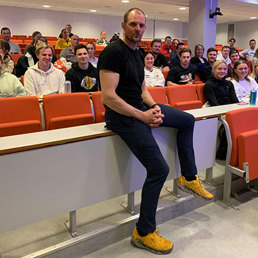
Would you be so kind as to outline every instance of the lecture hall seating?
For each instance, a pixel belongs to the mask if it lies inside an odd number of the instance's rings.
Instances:
[[[105,108],[101,100],[101,91],[96,91],[98,92],[92,92],[92,96],[91,96],[93,104],[95,118],[95,122],[97,123],[106,121],[105,120],[104,116],[105,112]]]

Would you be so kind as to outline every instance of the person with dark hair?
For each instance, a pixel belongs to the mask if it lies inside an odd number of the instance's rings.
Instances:
[[[172,50],[169,55],[169,60],[171,60],[175,57],[177,56],[176,48],[179,42],[179,40],[177,39],[173,39],[172,42]]]
[[[96,45],[106,46],[110,43],[107,39],[107,37],[106,39],[107,35],[105,31],[101,31],[100,36],[101,37],[97,40]]]
[[[88,53],[87,48],[84,44],[80,44],[75,47],[74,51],[77,62],[73,64],[72,63],[72,68],[67,71],[66,76],[66,80],[70,81],[71,83],[71,91],[74,92],[89,92],[98,91],[99,89],[99,84],[97,70],[88,60],[89,56]]]
[[[216,61],[217,57],[217,53],[218,53],[217,49],[210,47],[207,51],[207,61],[209,62],[201,63],[197,63],[195,64],[197,68],[197,72],[200,77],[200,78],[202,82],[206,82],[211,75],[212,73],[212,68],[214,64]]]
[[[228,77],[232,77],[234,73],[234,65],[240,58],[239,51],[237,49],[233,48],[230,52],[229,57],[231,61],[228,65]]]
[[[31,43],[26,46],[25,51],[25,55],[27,53],[28,49],[29,48],[34,46],[35,45],[35,41],[40,37],[42,37],[42,36],[41,32],[37,31],[34,31],[32,34],[32,39]]]
[[[98,64],[102,93],[102,102],[106,106],[105,119],[107,128],[115,132],[121,137],[147,170],[147,175],[142,190],[142,196],[139,219],[133,232],[131,242],[134,246],[145,249],[157,254],[169,254],[174,246],[172,242],[158,235],[156,228],[156,211],[161,190],[169,172],[169,168],[152,134],[151,128],[162,126],[177,128],[177,144],[182,176],[178,180],[178,186],[182,189],[193,193],[207,200],[214,197],[202,187],[199,180],[196,176],[197,171],[195,163],[193,144],[193,131],[195,119],[192,115],[169,106],[155,103],[147,89],[144,79],[144,68],[143,57],[137,48],[137,43],[140,42],[146,27],[146,21],[144,12],[137,8],[132,8],[126,12],[122,23],[123,37],[106,47],[100,55]]]
[[[51,62],[52,60],[54,51],[51,45],[43,43],[36,47],[35,53],[39,61],[33,66],[29,67],[24,76],[24,85],[27,95],[32,96],[36,96],[41,97],[44,95],[64,93],[64,89],[65,77],[63,72],[56,68],[54,66]]]
[[[193,83],[197,69],[196,66],[190,63],[191,57],[191,50],[187,48],[183,48],[179,53],[180,63],[179,65],[172,66],[172,67],[169,72],[167,77],[167,81],[166,85],[168,86],[175,85],[180,85]]]
[[[97,67],[98,59],[99,58],[95,56],[95,52],[96,48],[95,44],[92,42],[88,42],[86,45],[89,57],[88,60],[96,69]]]
[[[25,74],[25,73],[29,67],[33,66],[38,62],[38,58],[35,53],[37,47],[43,44],[48,44],[48,43],[47,39],[43,37],[40,37],[36,39],[33,46],[28,47],[27,51],[24,55],[19,58],[17,63],[16,66],[16,76],[19,77],[20,77]],[[53,54],[51,63],[52,61],[53,65],[57,60],[56,56]]]
[[[114,34],[110,40],[109,42],[111,43],[117,40],[118,38],[119,40],[120,34],[116,32],[115,34],[114,32]],[[118,34],[119,34],[119,35],[118,36]]]
[[[231,61],[229,57],[230,49],[230,47],[228,46],[223,46],[221,51],[222,52],[218,54],[217,59],[218,60],[222,60],[226,62],[228,66],[229,63],[230,64]]]
[[[255,39],[251,39],[249,42],[250,49],[246,49],[241,52],[240,51],[240,55],[244,58],[246,58],[246,60],[252,60],[254,56],[255,53],[256,41]]]
[[[176,51],[177,55],[172,59],[170,61],[170,70],[173,66],[180,65],[180,61],[179,54],[182,50],[183,48],[184,50],[185,46],[183,42],[179,42],[176,47]]]
[[[172,38],[170,36],[166,36],[164,44],[162,44],[161,51],[159,52],[165,56],[169,57],[170,53],[173,49],[172,42]]]
[[[23,86],[19,80],[15,75],[11,74],[4,69],[3,70],[4,60],[4,54],[0,53],[0,98],[3,97],[10,97],[21,96],[25,96],[26,94],[25,90]]]
[[[195,56],[191,58],[191,63],[194,64],[199,63],[203,63],[207,62],[207,59],[203,57],[204,53],[204,49],[205,50],[203,46],[204,45],[198,44],[196,45],[195,46],[195,50],[194,52]]]
[[[70,31],[72,31],[72,26],[69,24],[68,23],[65,27],[65,28],[69,33],[69,38],[71,38],[74,34]]]
[[[154,66],[154,54],[150,51],[146,52],[145,55],[144,61],[145,65],[144,69],[145,75],[145,82],[146,86],[154,87],[157,86],[164,86],[165,84],[165,80],[164,76],[161,71],[161,70]]]
[[[163,54],[160,53],[161,49],[161,39],[153,39],[151,43],[151,50],[153,53],[155,58],[154,65],[154,66],[158,67],[162,67],[165,70],[169,70],[168,63],[168,62],[166,58]]]
[[[235,46],[236,40],[235,38],[230,38],[229,40],[229,44],[230,50],[231,52],[234,48],[235,50],[234,44]]]
[[[6,72],[13,73],[14,67],[14,62],[9,54],[10,49],[10,45],[9,45],[8,41],[4,40],[0,40],[0,54],[2,54],[2,59],[1,70]]]
[[[7,41],[9,43],[10,47],[9,53],[12,54],[21,54],[21,50],[18,44],[14,43],[15,42],[10,41],[11,36],[11,32],[9,28],[7,27],[3,27],[1,30],[2,39]]]
[[[62,29],[60,34],[59,37],[58,41],[56,42],[55,49],[64,49],[71,45],[71,38],[69,37],[69,33],[67,29],[63,28],[65,29]]]
[[[252,60],[252,69],[254,69],[254,65],[257,63],[258,59],[258,47],[255,52],[254,56]]]
[[[253,90],[257,91],[258,87],[258,86],[254,78],[250,77],[248,74],[248,67],[247,63],[243,60],[238,60],[234,65],[234,72],[232,82],[234,86],[237,98],[238,98],[239,102],[243,102],[248,103],[250,102],[250,92]]]
[[[77,35],[73,35],[71,38],[71,45],[61,51],[60,56],[60,58],[65,58],[67,62],[75,63],[77,62],[74,51],[75,47],[79,44],[79,36]]]

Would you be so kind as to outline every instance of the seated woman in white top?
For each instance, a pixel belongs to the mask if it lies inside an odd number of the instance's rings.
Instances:
[[[26,94],[25,90],[23,86],[19,80],[15,75],[11,74],[4,69],[3,70],[4,60],[4,55],[2,54],[0,54],[0,97],[10,97],[21,96],[25,96]]]
[[[252,77],[248,76],[248,66],[246,62],[242,60],[240,60],[235,63],[234,68],[234,72],[232,82],[234,86],[237,97],[239,101],[240,102],[244,102],[249,103],[250,99],[250,91],[253,90],[257,90],[258,86],[256,82]]]
[[[164,76],[159,68],[153,66],[154,62],[154,54],[151,52],[147,52],[146,51],[144,60],[145,64],[145,69],[144,67],[145,75],[145,82],[146,86],[152,86],[150,87],[160,86],[164,86],[165,84],[165,80]]]
[[[53,55],[53,49],[50,45],[42,44],[37,47],[35,52],[37,57],[40,60],[33,66],[29,67],[24,76],[24,85],[27,95],[35,95],[39,97],[45,95],[53,94],[64,93],[64,89],[65,77],[64,73],[60,70],[54,67],[52,63],[51,63]]]

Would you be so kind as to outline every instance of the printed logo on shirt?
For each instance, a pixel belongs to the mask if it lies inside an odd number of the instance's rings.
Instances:
[[[180,81],[178,81],[184,83],[187,82],[192,81],[192,74],[190,73],[186,75],[181,75],[180,77]]]
[[[92,77],[87,76],[85,77],[84,78],[81,83],[81,87],[82,87],[88,90],[92,89],[95,85],[96,83],[96,78],[92,78]]]

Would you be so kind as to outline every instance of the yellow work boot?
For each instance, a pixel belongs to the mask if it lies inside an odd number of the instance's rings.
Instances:
[[[182,190],[182,191],[187,192],[199,198],[201,198],[207,200],[211,200],[213,197],[214,196],[203,188],[198,177],[196,177],[196,180],[191,181],[187,181],[184,176],[180,176],[177,182],[178,187]]]
[[[148,250],[156,254],[166,254],[170,253],[173,248],[173,242],[170,241],[160,236],[154,231],[153,233],[149,233],[149,234],[143,237],[141,237],[138,233],[137,228],[135,228],[132,235],[131,242],[134,246],[144,249]]]

